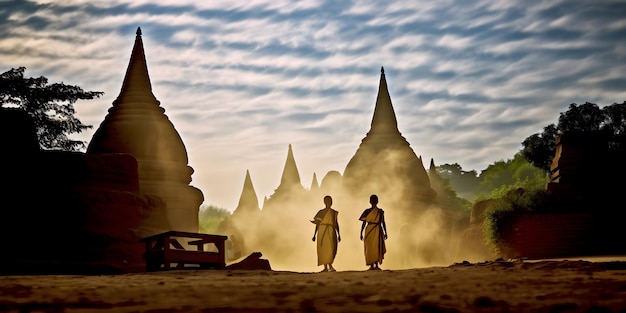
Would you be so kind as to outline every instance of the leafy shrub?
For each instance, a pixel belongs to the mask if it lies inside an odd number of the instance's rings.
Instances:
[[[525,204],[528,198],[517,195],[511,195],[509,196],[505,196],[499,199],[496,199],[486,213],[486,217],[483,226],[484,235],[488,243],[495,246],[505,244],[510,235],[509,233],[516,219],[522,212],[526,212]],[[514,189],[515,191],[519,189]]]
[[[200,207],[199,214],[199,232],[204,233],[215,233],[219,223],[227,217],[231,215],[231,211],[211,205],[206,206],[204,205]]]
[[[505,245],[511,235],[510,233],[516,220],[520,215],[533,212],[547,212],[559,210],[549,193],[543,189],[535,187],[534,189],[528,190],[521,188],[510,189],[501,197],[496,200],[487,211],[483,227],[484,235],[490,245]]]

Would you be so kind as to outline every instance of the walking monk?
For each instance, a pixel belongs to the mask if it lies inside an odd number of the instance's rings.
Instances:
[[[319,211],[311,222],[316,225],[312,240],[316,242],[316,234],[318,235],[317,246],[318,265],[324,265],[322,272],[332,271],[332,272],[336,271],[332,265],[337,252],[337,248],[338,244],[341,240],[339,225],[337,219],[338,211],[331,208],[332,202],[332,197],[328,195],[324,197],[325,208]]]
[[[371,207],[365,210],[362,214],[359,220],[363,221],[360,233],[360,239],[364,241],[364,250],[366,265],[370,266],[369,270],[380,270],[379,264],[382,264],[383,259],[386,252],[385,240],[387,239],[387,233],[383,210],[377,207],[378,199],[377,195],[370,195],[370,201]],[[365,236],[362,234],[365,229]]]

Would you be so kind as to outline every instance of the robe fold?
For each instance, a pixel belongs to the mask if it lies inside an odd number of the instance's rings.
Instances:
[[[328,264],[332,264],[337,253],[338,239],[336,228],[338,227],[337,218],[338,212],[332,209],[321,209],[316,215],[313,222],[318,225],[317,238],[317,247],[318,265]]]
[[[381,224],[384,219],[384,211],[379,208],[369,208],[364,211],[359,220],[363,221],[367,223],[365,230],[363,241],[364,241],[364,252],[366,263],[366,265],[371,265],[375,263],[382,264],[386,249],[383,230]]]

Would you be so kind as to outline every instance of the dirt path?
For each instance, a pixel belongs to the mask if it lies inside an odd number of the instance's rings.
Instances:
[[[102,276],[0,276],[0,312],[255,312],[626,312],[626,262],[619,261],[601,262],[555,260],[535,262],[489,262],[404,270],[354,271],[323,273],[302,273],[278,271],[245,271],[187,270]]]

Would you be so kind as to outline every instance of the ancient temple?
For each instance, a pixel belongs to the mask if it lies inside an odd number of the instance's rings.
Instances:
[[[253,252],[257,245],[255,240],[258,236],[258,226],[260,222],[261,214],[256,191],[255,191],[249,171],[247,170],[238,204],[232,215],[229,216],[220,223],[217,228],[217,233],[228,236],[227,247],[227,262],[236,259]]]
[[[110,153],[129,153],[137,159],[139,175],[139,186],[142,193],[156,195],[166,202],[166,210],[157,214],[144,226],[151,229],[154,233],[166,230],[174,230],[198,232],[198,211],[204,197],[200,190],[190,185],[193,170],[188,164],[187,151],[178,132],[165,114],[165,110],[153,94],[148,72],[140,28],[138,28],[134,45],[124,80],[119,95],[113,104],[104,120],[94,134],[87,150],[87,154]],[[167,223],[162,223],[163,217]]]
[[[384,69],[382,67],[378,93],[370,129],[366,136],[362,141],[358,149],[345,168],[343,176],[343,185],[349,193],[362,197],[366,197],[370,194],[379,194],[383,198],[398,203],[432,202],[436,198],[436,193],[431,187],[428,175],[422,163],[398,129],[396,118],[388,90]]]
[[[248,225],[241,228],[253,227],[257,234],[253,237],[245,237],[246,246],[257,251],[262,251],[264,256],[271,260],[273,265],[280,267],[286,264],[305,264],[306,260],[303,253],[299,253],[303,247],[302,243],[310,241],[308,234],[301,231],[303,226],[309,226],[309,216],[312,211],[310,204],[311,193],[303,187],[293,152],[291,143],[288,147],[288,151],[279,186],[274,191],[272,195],[265,198],[259,219],[252,225]]]
[[[284,167],[279,186],[275,190],[273,194],[267,199],[267,203],[264,203],[263,211],[271,211],[279,208],[277,207],[283,207],[288,206],[284,202],[291,198],[292,199],[300,197],[305,193],[305,190],[301,183],[301,179],[299,173],[294,156],[291,143],[290,145],[289,143],[287,156]]]
[[[247,169],[242,190],[238,204],[236,208],[233,213],[233,215],[249,215],[254,216],[260,214],[260,210],[258,202],[258,198],[252,182],[249,170]]]

